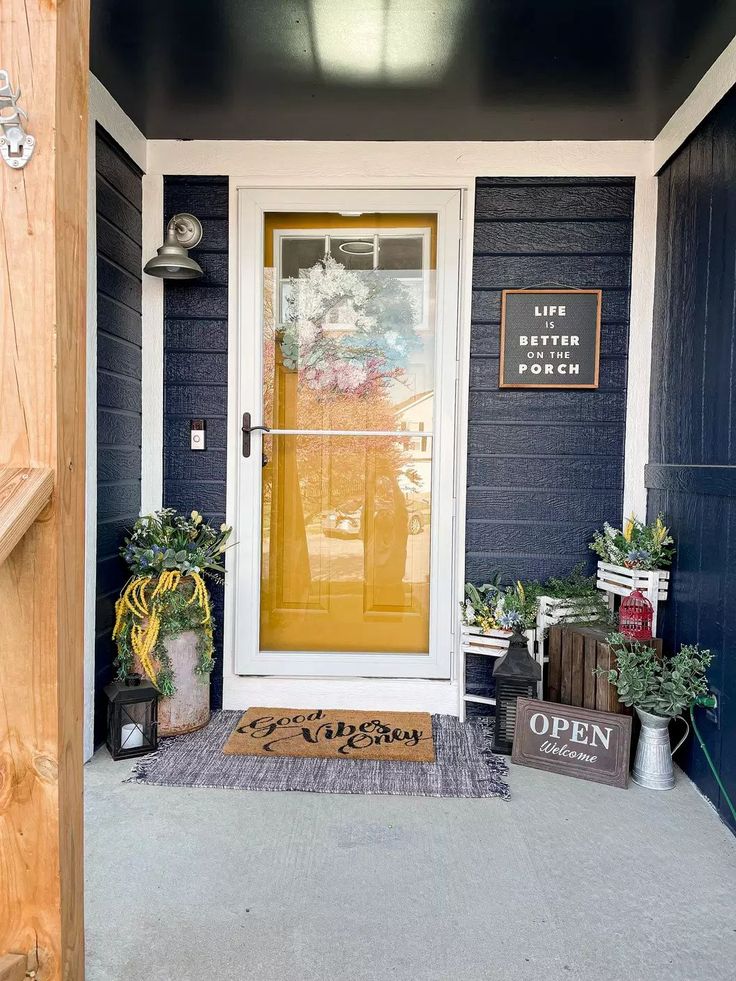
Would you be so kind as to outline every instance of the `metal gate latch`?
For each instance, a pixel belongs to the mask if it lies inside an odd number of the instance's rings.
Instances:
[[[20,88],[14,93],[10,83],[8,70],[0,69],[0,128],[2,132],[0,136],[0,154],[7,164],[13,168],[23,168],[31,158],[34,151],[36,142],[34,137],[25,133],[21,119],[28,119],[27,113],[16,104],[21,94]]]

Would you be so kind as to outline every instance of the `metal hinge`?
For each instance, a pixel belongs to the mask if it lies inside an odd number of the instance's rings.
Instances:
[[[16,104],[22,92],[19,88],[15,93],[10,83],[9,74],[6,69],[0,69],[0,129],[2,133],[0,137],[0,155],[11,168],[18,169],[23,168],[30,160],[35,148],[35,137],[25,133],[22,119],[28,120],[28,114]]]

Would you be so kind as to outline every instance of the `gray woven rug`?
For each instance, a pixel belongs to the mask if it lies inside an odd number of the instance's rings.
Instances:
[[[298,791],[341,794],[377,794],[461,798],[509,798],[509,789],[504,779],[508,769],[505,759],[490,752],[492,728],[482,721],[461,723],[457,718],[445,715],[432,715],[436,757],[434,764],[372,760],[341,760],[285,757],[269,758],[223,754],[222,748],[243,713],[238,711],[214,712],[209,726],[196,733],[162,740],[156,753],[138,760],[129,781],[154,785],[238,789],[256,791]]]

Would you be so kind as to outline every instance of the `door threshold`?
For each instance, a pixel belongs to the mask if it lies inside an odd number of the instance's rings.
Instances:
[[[295,708],[351,709],[362,710],[422,711],[439,714],[459,715],[458,685],[456,680],[315,677],[307,678],[265,676],[246,676],[226,674],[223,680],[223,709],[242,710],[254,705]]]

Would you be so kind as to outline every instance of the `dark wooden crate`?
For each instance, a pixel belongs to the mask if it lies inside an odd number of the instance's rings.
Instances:
[[[631,714],[631,710],[620,703],[615,689],[606,678],[595,674],[596,667],[607,671],[616,666],[615,657],[606,641],[606,633],[598,628],[567,625],[549,627],[547,650],[549,659],[547,669],[547,700],[558,703],[623,714]],[[658,638],[651,642],[661,658],[662,652],[662,641]]]

